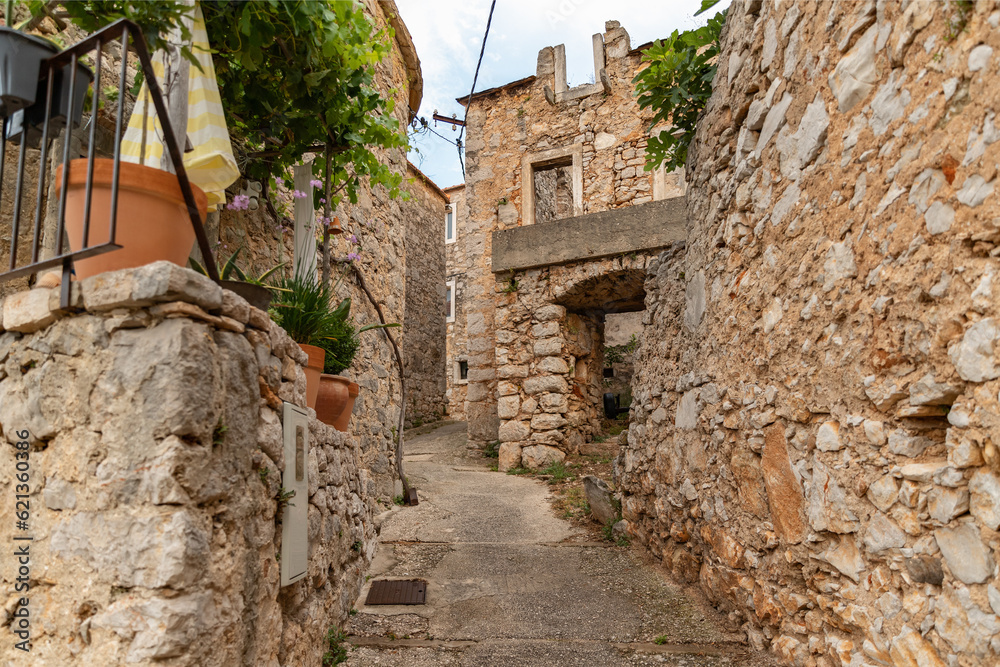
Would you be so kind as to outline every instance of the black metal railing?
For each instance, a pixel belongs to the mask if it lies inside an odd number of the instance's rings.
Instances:
[[[44,99],[36,99],[33,105],[13,113],[7,108],[0,127],[0,196],[3,192],[8,138],[17,139],[19,147],[11,220],[10,253],[8,271],[0,273],[0,282],[62,266],[61,308],[69,309],[73,261],[121,248],[116,242],[117,216],[124,104],[126,98],[128,49],[130,44],[138,58],[162,131],[164,143],[177,177],[207,272],[213,280],[219,281],[218,273],[183,161],[183,154],[172,129],[165,100],[156,79],[148,49],[139,27],[127,19],[121,19],[44,61],[40,70],[38,90],[45,89]],[[121,66],[119,76],[107,242],[90,245],[91,209],[101,85],[103,46],[117,41],[121,45]],[[87,86],[92,86],[84,197],[82,242],[78,249],[66,251],[66,203],[73,155],[70,134],[82,115]],[[66,135],[63,150],[53,256],[40,260],[42,235],[43,205],[47,200],[46,187],[49,180],[48,155],[53,137],[64,122]],[[26,184],[25,163],[27,150],[37,142],[40,155],[29,263],[18,263],[22,200]],[[94,70],[92,83],[85,80],[88,72],[80,67],[80,60],[91,53],[93,57]],[[38,121],[42,127],[38,136]]]

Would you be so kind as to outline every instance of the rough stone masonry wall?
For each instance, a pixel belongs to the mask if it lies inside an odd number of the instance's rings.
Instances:
[[[406,222],[418,203],[390,199],[383,187],[372,188],[363,181],[356,205],[346,201],[335,211],[345,232],[332,238],[332,256],[343,258],[356,249],[360,257],[355,261],[360,267],[375,298],[381,305],[387,321],[404,324],[406,289]],[[361,335],[361,344],[353,364],[340,374],[358,383],[363,388],[355,404],[351,430],[361,443],[364,463],[374,476],[382,500],[388,505],[401,488],[392,463],[394,454],[393,428],[398,428],[399,372],[390,346],[383,332],[371,331]],[[272,216],[262,201],[258,211],[222,211],[218,233],[224,256],[242,247],[241,257],[259,274],[282,262],[287,262],[290,273],[293,254],[293,235],[289,223],[282,224]],[[375,85],[379,91],[395,100],[394,114],[402,128],[408,124],[409,95],[408,66],[399,45],[400,30],[396,30],[396,43],[388,56],[375,67]],[[339,297],[352,297],[352,315],[358,327],[379,321],[376,311],[349,274],[339,285]],[[405,179],[410,180],[404,149],[387,150],[376,154]],[[385,1],[366,0],[366,11],[377,29],[385,30],[389,25]],[[407,354],[411,352],[399,328],[390,330]],[[360,250],[346,239],[350,234],[359,238]],[[291,202],[291,195],[285,194],[272,196]]]
[[[445,253],[442,230],[445,214],[446,196],[419,172],[411,167],[408,188],[412,196],[405,209],[406,241],[406,290],[403,338],[407,343],[403,352],[407,395],[406,418],[407,426],[438,420],[444,415],[446,407],[446,332],[444,310]]]
[[[503,307],[505,283],[510,276],[494,276],[491,268],[492,232],[523,225],[522,158],[526,154],[581,145],[582,214],[591,213],[644,203],[653,200],[653,172],[644,172],[644,153],[651,113],[638,109],[631,82],[641,62],[641,53],[632,50],[628,33],[613,20],[602,35],[607,76],[612,85],[610,94],[602,91],[553,104],[546,101],[544,86],[555,88],[557,65],[555,49],[548,47],[539,52],[536,76],[475,96],[469,109],[466,153],[468,218],[466,233],[474,237],[467,274],[469,382],[467,393],[467,415],[472,440],[488,441],[497,439],[499,423],[497,419],[498,368],[505,363],[493,352],[494,338],[504,327],[494,325],[495,310]],[[683,182],[674,174],[659,197],[683,195]],[[598,268],[608,263],[596,262]],[[554,288],[565,287],[556,282]]]
[[[470,249],[482,235],[471,234],[464,224],[468,217],[464,186],[454,186],[445,190],[451,202],[455,232],[455,242],[445,244],[446,264],[445,276],[447,281],[455,280],[455,318],[453,322],[446,322],[447,340],[446,366],[447,386],[447,409],[449,418],[455,420],[464,420],[466,416],[466,392],[469,380],[460,378],[457,366],[460,361],[469,362],[468,344],[467,311],[469,306],[467,272],[471,265]]]
[[[58,312],[59,292],[40,288],[8,297],[4,302],[0,354],[0,423],[5,441],[0,446],[0,534],[7,546],[30,544],[30,591],[15,592],[16,563],[8,556],[0,569],[3,597],[0,655],[8,664],[107,665],[320,665],[326,630],[345,621],[375,547],[375,483],[363,468],[356,439],[310,418],[309,497],[290,500],[308,503],[310,548],[308,577],[279,589],[280,518],[277,499],[283,466],[281,400],[304,406],[304,353],[267,316],[195,272],[160,261],[139,269],[103,274],[74,284],[75,314]],[[28,530],[15,529],[15,444],[29,431]],[[32,652],[14,649],[13,619],[24,613],[18,600],[28,596]],[[13,542],[16,536],[32,536],[32,542]]]
[[[496,355],[500,452],[499,469],[504,470],[520,466],[542,468],[573,453],[600,431],[603,413],[604,317],[601,307],[631,292],[641,300],[642,280],[651,257],[639,255],[618,257],[529,270],[518,275],[516,284],[510,283],[496,297]]]
[[[1000,150],[995,110],[1000,102],[1000,8],[995,0],[971,2],[733,2],[712,95],[689,157],[689,236],[686,252],[665,253],[648,272],[646,325],[637,365],[629,443],[615,467],[630,531],[679,575],[698,582],[758,646],[768,644],[788,663],[821,667],[841,665],[987,665],[1000,661],[1000,599],[997,558],[1000,541],[1000,429],[997,284],[1000,220],[995,187]]]

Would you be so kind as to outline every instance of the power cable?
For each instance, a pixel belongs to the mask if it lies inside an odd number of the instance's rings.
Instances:
[[[465,105],[465,114],[463,120],[467,123],[468,108],[471,103],[471,99],[474,93],[482,61],[484,56],[485,48],[496,4],[496,0],[492,0],[491,6],[478,60],[471,89]],[[464,124],[459,132],[459,136],[457,140],[457,148],[460,160],[460,164],[463,176],[463,182],[465,178],[464,160],[462,154],[462,140],[465,128]]]

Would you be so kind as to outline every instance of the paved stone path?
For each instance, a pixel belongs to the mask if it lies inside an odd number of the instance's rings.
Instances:
[[[403,667],[432,665],[557,667],[573,665],[669,665],[706,666],[771,664],[765,656],[750,654],[739,635],[725,632],[716,611],[685,593],[642,561],[640,550],[598,542],[553,514],[548,500],[548,487],[538,480],[490,472],[488,462],[466,444],[465,425],[460,422],[408,440],[405,450],[405,469],[421,500],[418,507],[395,508],[383,521],[378,554],[369,573],[371,579],[422,578],[428,582],[426,606],[365,606],[369,583],[362,592],[348,628],[352,648],[347,666],[387,665]]]

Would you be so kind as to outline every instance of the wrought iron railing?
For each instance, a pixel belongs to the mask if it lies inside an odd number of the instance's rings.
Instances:
[[[61,308],[69,309],[73,262],[120,248],[116,239],[124,102],[126,98],[128,53],[130,42],[139,61],[162,131],[162,138],[176,174],[207,273],[216,282],[219,277],[190,182],[183,163],[183,154],[172,129],[165,100],[156,79],[148,49],[139,27],[127,19],[121,19],[44,61],[40,70],[39,89],[45,87],[44,99],[38,99],[20,114],[20,128],[11,126],[19,118],[8,109],[3,119],[0,146],[0,196],[4,187],[4,168],[8,157],[6,148],[8,135],[13,134],[19,144],[11,221],[11,235],[8,271],[0,273],[0,282],[62,266]],[[121,45],[121,66],[119,76],[107,242],[90,245],[91,208],[101,86],[103,47],[116,41]],[[91,95],[89,136],[84,195],[82,244],[75,250],[66,250],[66,204],[72,154],[70,135],[75,121],[81,117],[88,83],[78,71],[80,59],[93,52],[94,70]],[[53,256],[41,259],[43,205],[47,200],[46,189],[49,178],[48,156],[54,133],[64,121],[67,130],[63,150]],[[29,263],[19,263],[19,238],[22,203],[26,182],[25,163],[27,150],[39,140],[40,157]],[[40,140],[37,127],[29,121],[29,115],[36,119],[41,104],[44,108]],[[63,116],[59,108],[53,118],[54,99],[61,107],[69,103]],[[68,72],[69,84],[64,84]]]

